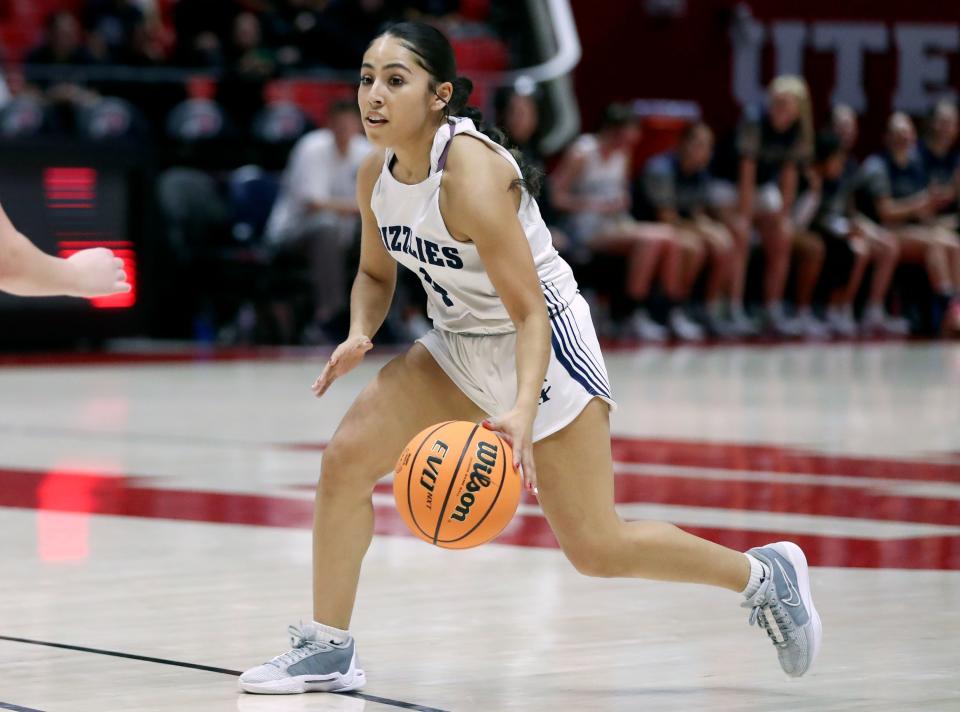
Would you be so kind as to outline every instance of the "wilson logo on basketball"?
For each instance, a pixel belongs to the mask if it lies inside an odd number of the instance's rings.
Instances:
[[[444,442],[437,440],[430,451],[440,455],[432,454],[428,456],[426,464],[421,473],[420,484],[429,492],[433,493],[438,473],[438,468],[442,463],[445,456],[448,450],[448,446]]]
[[[469,479],[465,486],[466,491],[461,495],[459,503],[451,515],[452,519],[462,522],[466,519],[475,500],[475,493],[481,489],[489,486],[491,482],[489,475],[497,461],[498,451],[497,446],[491,443],[480,441],[478,445]]]
[[[414,535],[434,545],[449,549],[463,549],[478,546],[496,537],[508,524],[516,512],[521,496],[522,481],[511,466],[513,455],[511,447],[495,433],[484,430],[479,423],[468,421],[446,421],[429,426],[413,437],[399,457],[393,481],[394,500],[401,518]]]

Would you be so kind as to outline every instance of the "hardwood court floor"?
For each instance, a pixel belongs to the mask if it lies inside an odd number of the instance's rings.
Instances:
[[[960,698],[960,347],[951,344],[888,344],[658,349],[611,352],[606,356],[619,411],[612,416],[618,508],[626,518],[661,518],[740,549],[790,536],[806,549],[824,629],[823,652],[808,677],[789,681],[779,670],[772,647],[757,629],[748,627],[737,596],[726,591],[653,582],[585,579],[566,564],[533,500],[527,500],[499,543],[464,552],[439,551],[404,534],[386,480],[375,494],[378,532],[366,561],[353,628],[369,681],[363,696],[263,697],[237,694],[235,673],[287,649],[286,626],[309,616],[311,491],[324,445],[355,394],[386,359],[375,354],[318,402],[308,392],[323,357],[294,356],[235,360],[127,359],[85,362],[8,362],[0,371],[0,710],[271,710],[790,710],[959,710]]]

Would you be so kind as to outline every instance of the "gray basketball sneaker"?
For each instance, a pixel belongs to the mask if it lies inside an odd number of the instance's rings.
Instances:
[[[353,638],[342,644],[336,644],[318,638],[316,627],[311,623],[299,627],[291,625],[288,629],[293,649],[245,672],[239,677],[239,688],[245,692],[261,694],[293,694],[309,692],[343,692],[361,688],[365,683],[365,673],[359,666]]]
[[[752,549],[747,552],[765,564],[771,575],[765,578],[757,592],[743,603],[742,607],[752,609],[749,619],[751,625],[756,623],[764,628],[777,650],[780,665],[789,676],[798,677],[807,672],[819,651],[822,634],[821,620],[814,606],[811,594],[807,561],[802,550],[793,542],[777,542],[766,546]]]

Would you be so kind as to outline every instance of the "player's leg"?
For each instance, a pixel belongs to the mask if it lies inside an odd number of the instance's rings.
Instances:
[[[578,571],[587,575],[607,577],[638,577],[671,581],[684,581],[711,584],[739,592],[745,587],[750,571],[749,563],[743,554],[689,534],[670,524],[659,522],[623,522],[614,509],[613,472],[609,427],[609,408],[604,401],[594,398],[571,424],[534,445],[534,458],[537,465],[539,502],[564,552]]]
[[[325,627],[309,624],[295,633],[294,649],[246,673],[240,678],[241,688],[249,692],[278,693],[351,690],[363,684],[363,673],[356,666],[352,638],[344,635],[349,628],[362,561],[372,539],[374,520],[372,494],[375,483],[392,469],[400,452],[413,435],[431,424],[445,420],[479,420],[486,414],[451,381],[424,346],[415,343],[408,351],[390,361],[364,389],[348,411],[324,453],[316,495],[313,537],[313,571],[314,621]]]
[[[341,422],[324,454],[317,488],[314,532],[314,619],[345,630],[349,625],[362,558],[371,540],[373,529],[372,491],[377,481],[392,470],[398,456],[411,437],[430,424],[446,420],[478,420],[486,415],[450,380],[422,344],[415,344],[408,351],[390,361],[358,397]]]
[[[566,556],[581,574],[604,577],[631,577],[709,584],[749,595],[745,606],[755,609],[750,622],[758,618],[777,645],[781,664],[790,675],[801,675],[809,668],[819,644],[819,621],[810,594],[806,562],[800,549],[787,541],[749,551],[752,557],[698,537],[667,523],[648,521],[623,522],[614,508],[613,473],[607,404],[594,397],[571,424],[534,445],[534,455],[537,466],[540,504]]]

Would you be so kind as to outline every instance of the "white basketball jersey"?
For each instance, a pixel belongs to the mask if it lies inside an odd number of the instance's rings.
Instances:
[[[485,269],[474,243],[455,240],[447,230],[439,208],[440,187],[449,144],[455,134],[466,134],[481,140],[506,159],[522,178],[519,167],[510,152],[478,131],[471,119],[453,117],[438,129],[432,145],[429,176],[420,183],[409,185],[397,181],[389,170],[395,154],[387,149],[382,171],[373,191],[371,203],[385,247],[396,260],[419,276],[428,297],[428,314],[436,328],[456,333],[499,334],[513,332],[515,328]],[[551,315],[564,310],[577,293],[577,285],[571,269],[553,247],[550,234],[541,216],[536,201],[524,192],[518,215],[529,244],[543,292]]]

